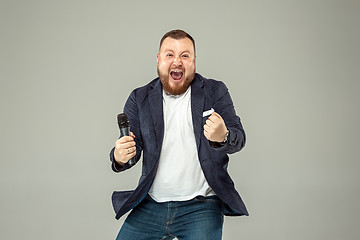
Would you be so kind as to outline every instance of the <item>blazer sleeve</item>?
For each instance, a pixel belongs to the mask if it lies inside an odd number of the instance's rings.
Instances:
[[[245,146],[246,138],[245,132],[241,123],[239,116],[237,116],[229,91],[225,84],[219,81],[217,81],[214,88],[210,89],[212,93],[211,96],[215,96],[212,104],[215,111],[220,114],[224,121],[226,126],[229,131],[228,140],[225,145],[210,143],[211,146],[217,151],[221,151],[230,154],[234,153],[239,151]]]

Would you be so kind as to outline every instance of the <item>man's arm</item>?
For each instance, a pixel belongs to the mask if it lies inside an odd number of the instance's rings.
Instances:
[[[213,93],[212,96],[218,96],[214,100],[213,107],[216,111],[208,118],[204,127],[204,133],[205,137],[209,140],[209,144],[216,150],[223,151],[230,154],[240,151],[244,147],[246,140],[245,133],[239,118],[236,114],[231,97],[225,84],[221,82],[217,82],[216,86],[212,89],[217,93]]]
[[[127,162],[134,157],[136,163],[140,159],[142,148],[142,144],[141,137],[138,114],[138,110],[136,102],[135,93],[135,89],[130,95],[126,102],[124,107],[124,111],[127,115],[130,123],[131,136],[124,136],[119,139],[115,142],[115,147],[111,150],[110,155],[110,160],[112,163],[112,169],[116,172],[120,172],[125,170],[131,167]]]

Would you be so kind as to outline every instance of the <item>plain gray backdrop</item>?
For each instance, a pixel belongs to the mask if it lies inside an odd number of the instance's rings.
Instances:
[[[1,129],[0,182],[0,239],[114,239],[124,219],[115,220],[110,198],[113,190],[128,190],[136,187],[141,165],[121,174],[111,172],[108,154],[119,134],[116,118],[132,89],[144,85],[156,77],[156,56],[160,39],[165,32],[178,28],[186,30],[195,38],[197,45],[197,71],[205,77],[222,80],[229,88],[237,113],[241,117],[247,136],[247,145],[242,151],[231,156],[229,171],[250,212],[250,217],[225,217],[223,240],[244,239],[251,240],[360,239],[359,135],[360,45],[360,2],[356,0],[254,1],[90,1],[0,0],[0,7]]]

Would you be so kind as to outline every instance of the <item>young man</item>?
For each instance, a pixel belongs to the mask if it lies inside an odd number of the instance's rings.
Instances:
[[[190,35],[181,30],[174,30],[165,34],[160,42],[160,48],[157,57],[157,67],[158,77],[145,86],[136,89],[130,94],[123,111],[128,115],[132,133],[117,140],[110,154],[113,170],[117,172],[123,171],[131,167],[127,162],[134,157],[137,163],[143,153],[142,174],[137,188],[133,191],[114,192],[112,198],[117,220],[132,208],[116,239],[132,240],[155,239],[195,239],[217,240],[222,238],[223,215],[248,215],[246,208],[235,188],[227,170],[229,159],[227,155],[241,150],[245,143],[245,134],[239,118],[235,112],[231,98],[225,85],[219,81],[207,79],[196,73],[196,64],[195,41]]]

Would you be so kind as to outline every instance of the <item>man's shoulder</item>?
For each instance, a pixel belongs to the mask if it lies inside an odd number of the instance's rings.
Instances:
[[[160,79],[158,77],[154,79],[145,85],[135,88],[134,91],[145,91],[149,89],[151,89],[155,87],[158,87],[159,83],[161,86]]]
[[[225,83],[219,80],[217,80],[210,78],[206,78],[199,74],[196,74],[196,77],[201,83],[204,87],[206,91],[208,91],[212,93],[219,92],[224,92],[228,91],[228,89],[225,84]]]
[[[151,90],[155,88],[161,87],[161,83],[159,78],[156,78],[154,79],[145,85],[138,87],[133,90],[131,94],[132,95],[139,97],[145,97],[148,93]]]

